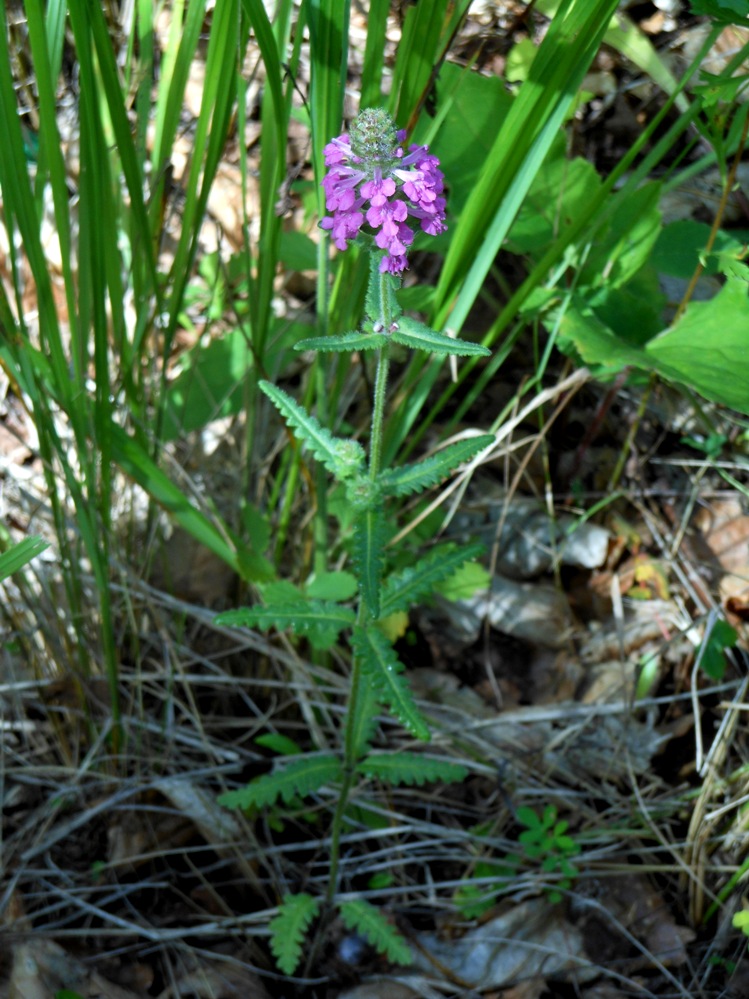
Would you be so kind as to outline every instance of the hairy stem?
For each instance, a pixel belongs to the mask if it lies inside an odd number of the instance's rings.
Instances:
[[[332,822],[330,856],[330,869],[326,900],[331,904],[338,890],[340,855],[340,845],[344,816],[355,777],[355,769],[359,753],[356,734],[356,725],[358,702],[361,695],[361,685],[364,681],[358,656],[354,655],[353,660],[346,719],[344,742],[343,777],[338,800]],[[375,481],[381,470],[383,431],[389,364],[389,345],[385,345],[378,353],[371,432],[370,436],[369,475]],[[379,281],[380,287],[381,315],[379,319],[385,330],[389,330],[393,322],[386,285],[388,275],[371,273],[370,282]],[[357,614],[357,624],[364,624],[369,614],[367,607],[360,596]]]

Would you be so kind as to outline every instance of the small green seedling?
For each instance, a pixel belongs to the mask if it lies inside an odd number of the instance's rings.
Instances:
[[[548,874],[558,874],[563,876],[557,882],[561,890],[569,889],[579,872],[569,858],[580,853],[580,845],[567,834],[568,824],[566,820],[557,820],[557,808],[550,804],[545,807],[541,816],[531,807],[520,807],[517,811],[518,821],[527,828],[517,837],[527,858],[541,861],[541,869]],[[552,889],[548,892],[550,900],[555,903],[560,902],[563,896],[560,890]]]

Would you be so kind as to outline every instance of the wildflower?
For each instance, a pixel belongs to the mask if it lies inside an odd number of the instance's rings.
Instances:
[[[406,153],[402,147],[406,131],[396,131],[395,123],[387,112],[368,108],[360,113],[353,124],[350,135],[342,134],[324,147],[325,163],[329,170],[322,182],[325,193],[327,210],[332,213],[321,220],[320,227],[330,231],[336,246],[343,251],[365,224],[374,232],[375,245],[385,251],[379,271],[400,274],[407,266],[407,252],[416,235],[409,221],[416,220],[423,231],[430,235],[437,235],[446,230],[445,217],[444,178],[437,158],[429,153],[427,146],[412,144]]]

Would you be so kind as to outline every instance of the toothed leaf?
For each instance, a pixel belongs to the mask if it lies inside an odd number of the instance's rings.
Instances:
[[[282,904],[279,908],[278,914],[270,921],[269,928],[271,935],[271,948],[280,971],[287,975],[293,975],[300,963],[303,952],[303,945],[307,930],[311,922],[319,914],[319,901],[305,893],[284,895]]]
[[[379,703],[372,684],[362,683],[355,701],[354,711],[347,714],[346,721],[347,729],[351,730],[356,758],[362,757],[368,750],[375,735],[377,717],[379,712]]]
[[[377,349],[382,348],[388,341],[386,335],[369,332],[352,331],[347,333],[322,337],[309,338],[296,343],[294,350],[311,350],[327,352],[348,352]]]
[[[398,329],[393,331],[391,335],[393,341],[407,347],[423,350],[432,353],[442,355],[477,356],[489,356],[490,352],[485,346],[456,338],[450,337],[445,334],[433,330],[421,323],[409,317],[401,316],[398,320]]]
[[[372,323],[380,323],[385,324],[397,320],[402,311],[396,297],[396,292],[399,288],[401,283],[400,279],[389,273],[379,273],[379,266],[384,254],[375,252],[370,255],[370,278],[366,298],[366,312]]]
[[[398,611],[404,611],[428,597],[432,596],[437,586],[449,578],[465,563],[480,556],[483,552],[483,547],[478,544],[471,544],[459,548],[455,546],[443,546],[436,549],[413,565],[405,567],[389,575],[382,588],[380,611],[381,617],[386,617]]]
[[[243,788],[227,792],[218,797],[219,804],[225,807],[238,809],[261,808],[273,805],[280,799],[288,804],[297,796],[303,797],[312,794],[324,785],[338,780],[341,775],[341,764],[338,758],[328,755],[316,755],[290,762],[284,762],[277,771],[257,777]]]
[[[302,407],[284,391],[266,381],[260,381],[260,386],[263,391],[275,404],[298,439],[307,444],[314,455],[339,481],[363,472],[366,456],[363,448],[355,441],[335,437]]]
[[[409,946],[400,934],[389,922],[382,912],[364,899],[353,899],[340,903],[339,909],[344,925],[362,936],[393,963],[404,965],[411,965],[413,958]]]
[[[385,636],[375,627],[364,628],[356,626],[353,631],[352,641],[355,653],[360,659],[364,673],[371,684],[379,701],[387,706],[390,710],[413,735],[425,741],[429,741],[430,733],[427,724],[416,706],[406,678],[402,675],[404,668]]]
[[[378,482],[387,495],[404,496],[419,492],[439,483],[460,465],[474,457],[478,452],[494,443],[494,435],[480,435],[480,436],[451,444],[435,454],[418,462],[385,471],[379,477]]]
[[[357,765],[357,770],[369,777],[374,777],[394,785],[421,785],[428,782],[442,782],[446,783],[461,782],[468,776],[468,770],[463,766],[450,761],[431,758],[415,753],[399,752],[392,754],[380,754],[367,757]]]
[[[382,554],[385,538],[383,515],[380,509],[364,510],[358,517],[354,526],[354,541],[353,554],[361,589],[361,594],[372,617],[377,618],[380,613],[380,583],[382,574],[383,560]]]
[[[259,628],[266,631],[273,627],[281,631],[289,628],[294,634],[306,636],[315,649],[324,650],[330,649],[336,642],[341,631],[351,626],[355,619],[354,611],[331,601],[301,600],[274,603],[270,605],[236,609],[219,614],[215,619],[218,625]]]

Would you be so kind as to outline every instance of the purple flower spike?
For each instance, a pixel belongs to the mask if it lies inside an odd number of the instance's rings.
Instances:
[[[345,134],[333,139],[324,149],[326,167],[330,168],[322,183],[326,197],[326,206],[331,215],[323,218],[319,226],[330,231],[337,247],[342,251],[366,223],[374,233],[376,246],[386,251],[380,265],[380,272],[399,274],[407,267],[407,249],[414,240],[414,230],[405,222],[409,216],[418,221],[421,230],[430,235],[437,235],[446,230],[445,215],[444,180],[437,157],[430,155],[427,146],[411,145],[406,153],[402,147],[406,133],[396,130],[394,121],[386,111],[368,109],[361,112],[353,123],[350,136]]]

